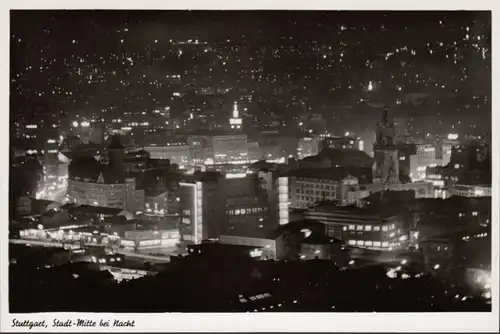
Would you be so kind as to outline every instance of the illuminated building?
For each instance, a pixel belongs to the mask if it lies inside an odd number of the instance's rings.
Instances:
[[[229,120],[229,124],[231,128],[232,129],[237,130],[241,130],[242,126],[242,120],[239,115],[239,112],[237,102],[234,102],[233,110],[232,112],[232,116]]]
[[[273,230],[276,220],[270,217],[269,205],[266,191],[260,187],[260,180],[255,176],[250,175],[243,178],[225,179],[225,185],[227,197],[226,200],[226,214],[228,218],[228,223],[227,230],[223,233],[228,235],[249,236],[257,234],[261,234],[265,231]]]
[[[305,137],[300,139],[298,144],[297,151],[297,156],[299,159],[303,159],[310,156],[316,156],[319,152],[319,146],[318,139],[315,137]]]
[[[180,205],[180,231],[182,240],[195,244],[200,243],[203,238],[203,192],[203,184],[200,182],[187,183],[189,182],[181,182],[180,185],[179,197]]]
[[[248,163],[248,158],[247,135],[243,134],[229,134],[227,135],[216,135],[212,137],[212,145],[214,160],[214,164],[237,163]]]
[[[394,184],[399,183],[399,167],[398,152],[395,143],[395,126],[393,122],[388,119],[388,113],[386,109],[384,109],[382,119],[377,123],[376,134],[376,141],[374,145],[374,154],[373,175],[373,183],[390,184]]]
[[[88,157],[84,156],[73,159],[68,168],[69,173],[68,178],[68,189],[67,191],[68,199],[74,203],[78,204],[128,209],[130,212],[142,211],[144,206],[144,190],[138,189],[136,183],[136,179],[125,174],[125,150],[121,144],[118,137],[114,137],[108,148],[109,164],[105,165],[98,162],[92,157]]]
[[[451,189],[451,196],[478,197],[492,197],[492,189],[491,185],[480,185],[454,184]]]
[[[278,191],[278,219],[279,225],[284,225],[289,223],[289,208],[290,204],[289,199],[289,188],[288,184],[289,180],[288,177],[280,177],[277,179]]]
[[[145,146],[144,149],[146,151],[150,154],[151,159],[157,159],[170,160],[171,163],[179,165],[180,168],[184,168],[191,163],[191,154],[189,145],[184,142],[170,142],[165,145]]]
[[[179,215],[180,219],[179,226],[182,241],[186,243],[199,243],[203,240],[214,238],[218,238],[225,226],[226,220],[225,210],[226,196],[225,179],[220,173],[212,172],[197,172],[193,175],[185,176],[185,179],[179,183]]]
[[[432,144],[416,144],[416,155],[410,156],[410,160],[411,180],[417,181],[425,179],[426,175],[426,169],[429,167],[433,167],[441,165],[442,160],[437,158],[436,149],[436,145]]]
[[[291,208],[306,208],[323,201],[334,201],[346,205],[352,202],[350,193],[359,191],[360,187],[358,178],[353,176],[357,174],[364,178],[365,184],[371,175],[370,170],[364,169],[356,170],[352,168],[322,168],[320,169],[309,169],[305,170],[301,169],[289,172],[286,176],[288,177],[288,184],[290,192],[289,199]]]
[[[72,133],[81,140],[81,142],[86,144],[90,143],[99,144],[104,144],[104,124],[91,121],[81,120],[83,121],[73,121],[71,125],[72,125]]]
[[[442,139],[440,138],[436,146],[436,159],[439,160],[441,165],[446,165],[450,162],[453,148],[460,145],[460,142],[458,134],[449,133],[447,137]]]
[[[211,136],[195,135],[187,135],[187,144],[189,145],[191,152],[192,161],[195,166],[206,165],[212,165],[214,162],[213,158],[214,158],[212,149],[211,140]]]
[[[326,225],[326,236],[333,237],[342,240],[349,246],[379,250],[389,250],[404,247],[407,237],[404,230],[405,224],[404,218],[401,214],[386,212],[353,206],[344,207],[340,207],[330,204],[324,204],[309,209],[303,214],[305,219],[314,220],[318,221]]]
[[[159,230],[145,229],[126,231],[123,238],[120,240],[120,244],[126,248],[143,249],[161,247],[175,247],[179,244],[180,240],[180,235],[178,229]]]

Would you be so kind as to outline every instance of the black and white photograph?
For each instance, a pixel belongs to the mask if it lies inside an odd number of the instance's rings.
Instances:
[[[332,316],[349,313],[492,313],[499,281],[492,277],[493,253],[498,241],[497,215],[492,210],[492,169],[493,153],[492,98],[492,10],[277,10],[117,10],[11,9],[9,14],[8,111],[3,122],[8,136],[8,216],[8,254],[2,254],[2,267],[8,268],[8,311],[12,328],[28,330],[26,321],[14,316],[44,313],[48,317],[43,326],[32,322],[29,329],[82,330],[87,322],[50,318],[51,313],[95,314],[237,313],[323,313]],[[112,331],[134,328],[134,320],[111,320]]]

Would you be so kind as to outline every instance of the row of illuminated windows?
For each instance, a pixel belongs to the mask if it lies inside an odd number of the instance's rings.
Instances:
[[[395,229],[395,224],[392,224],[388,225],[381,226],[375,225],[376,226],[368,225],[355,225],[343,226],[342,229],[344,231],[350,230],[351,231],[355,231],[353,230],[360,231],[378,231],[382,230],[383,231],[387,231]]]
[[[226,213],[230,215],[242,215],[249,214],[258,213],[266,211],[266,208],[258,207],[254,208],[250,208],[234,209],[226,210]]]
[[[296,185],[300,187],[301,190],[302,189],[306,188],[315,189],[313,188],[320,189],[324,189],[333,190],[335,189],[335,185],[331,185],[314,183],[300,183]],[[297,188],[297,192],[299,189],[299,188]]]
[[[328,197],[335,197],[335,194],[333,193],[326,192],[326,193],[322,195],[312,196],[297,196],[297,200],[302,201],[313,201],[321,199]]]
[[[356,246],[364,246],[383,247],[389,247],[389,242],[372,241],[358,240],[349,240],[348,243],[349,245]]]
[[[356,246],[377,247],[389,247],[389,251],[393,247],[400,247],[402,243],[398,242],[392,243],[386,242],[367,240],[349,240],[347,245]]]
[[[300,191],[300,189],[297,189],[296,193],[299,194],[313,195],[320,196],[334,196],[336,192],[335,190],[330,192],[331,191],[327,191],[315,190],[317,191],[310,190],[306,190]]]

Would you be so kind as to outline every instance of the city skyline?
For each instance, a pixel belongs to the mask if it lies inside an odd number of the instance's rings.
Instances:
[[[492,133],[492,59],[491,11],[470,11],[40,11],[15,10],[11,12],[10,51],[10,107],[9,268],[10,312],[241,312],[491,312],[492,308]]]

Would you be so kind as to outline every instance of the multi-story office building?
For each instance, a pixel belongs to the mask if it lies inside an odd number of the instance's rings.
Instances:
[[[277,226],[275,217],[270,216],[268,196],[267,192],[261,187],[259,177],[250,175],[244,178],[232,179],[225,179],[225,184],[227,196],[226,201],[226,214],[228,218],[228,225],[224,233],[230,235],[250,236],[261,231],[269,231]]]
[[[385,212],[368,208],[362,208],[354,206],[343,207],[341,208],[331,204],[324,204],[308,210],[303,214],[305,219],[316,220],[326,225],[326,236],[334,237],[343,241],[349,246],[379,250],[390,250],[405,247],[406,243],[408,239],[407,235],[404,216],[395,212]]]
[[[295,170],[284,175],[288,177],[289,198],[290,208],[307,208],[320,202],[324,201],[337,202],[344,205],[351,203],[349,193],[358,191],[360,187],[358,177],[351,176],[357,172],[352,169],[346,168],[322,168],[318,169]],[[369,175],[370,170],[364,172]]]
[[[179,183],[179,215],[180,219],[179,226],[181,237],[184,243],[199,243],[203,240],[215,238],[219,237],[227,222],[225,211],[226,192],[224,175],[214,172],[197,172],[193,175],[187,176]]]
[[[426,176],[426,169],[429,167],[434,167],[440,165],[440,160],[436,159],[436,148],[434,144],[416,144],[416,155],[410,156],[410,176],[412,180],[417,181],[424,180]]]

